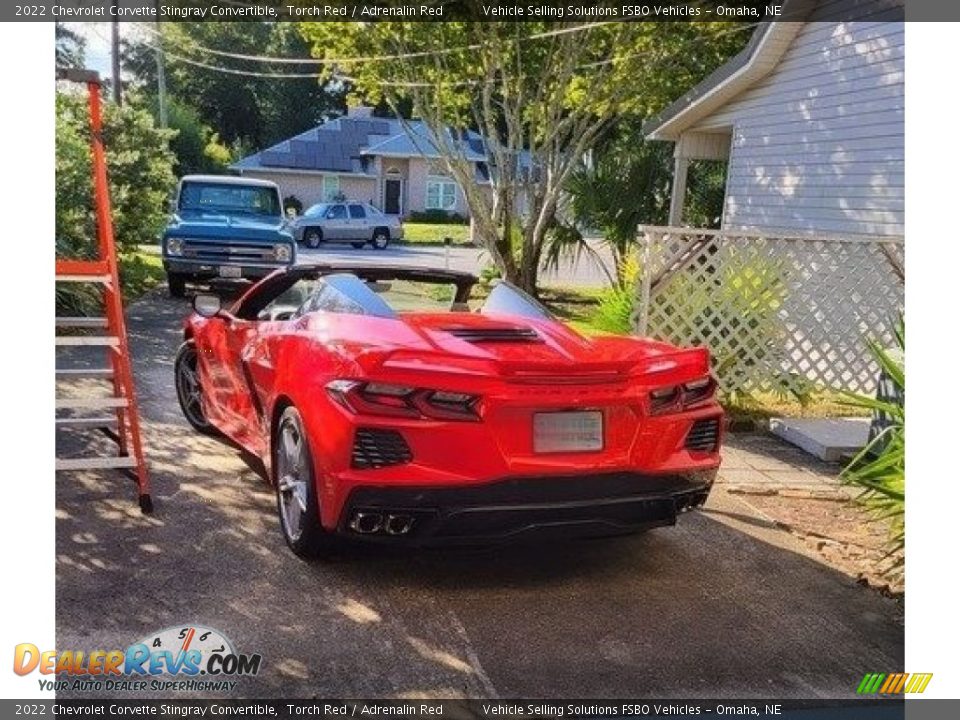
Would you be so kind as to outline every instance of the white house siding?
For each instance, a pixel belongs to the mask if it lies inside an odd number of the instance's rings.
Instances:
[[[692,127],[690,131],[732,131],[724,220],[724,228],[771,230],[795,233],[903,235],[904,214],[904,23],[864,21],[840,23],[810,22],[803,27],[772,73]]]

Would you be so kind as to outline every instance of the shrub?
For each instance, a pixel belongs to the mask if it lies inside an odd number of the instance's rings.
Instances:
[[[479,277],[480,285],[486,287],[492,284],[494,280],[500,279],[502,275],[501,271],[493,264],[487,264],[481,271]]]
[[[303,203],[297,196],[290,194],[283,199],[283,204],[284,212],[288,214],[290,210],[293,210],[294,214],[298,216],[302,214],[303,210]]]
[[[156,241],[168,220],[167,202],[175,183],[173,169],[175,158],[168,145],[175,132],[156,128],[149,110],[133,102],[120,107],[109,103],[104,106],[104,137],[115,240],[119,256],[141,244]],[[57,256],[68,258],[92,258],[96,252],[96,227],[93,210],[89,124],[86,94],[58,93],[56,100],[56,158],[55,244]],[[87,314],[97,311],[95,294],[79,283],[56,288],[58,314]]]
[[[872,411],[882,428],[844,470],[842,479],[861,490],[858,500],[876,520],[888,520],[891,526],[887,559],[892,559],[882,571],[886,576],[894,578],[902,575],[905,538],[904,508],[905,504],[905,412],[903,400],[905,388],[905,375],[903,359],[905,348],[905,332],[902,318],[896,330],[896,351],[892,352],[873,341],[868,341],[868,346],[893,391],[888,398],[865,396],[847,393],[849,405]]]
[[[409,214],[409,222],[428,224],[468,224],[469,220],[463,216],[456,213],[451,213],[443,210],[435,209],[421,211],[414,211]]]
[[[620,334],[630,334],[634,332],[633,314],[638,282],[640,278],[640,265],[636,258],[629,258],[621,264],[619,275],[622,279],[622,284],[610,288],[602,292],[599,297],[598,306],[591,324],[598,329],[608,332]]]
[[[175,183],[173,168],[175,159],[168,146],[174,132],[156,127],[149,111],[131,102],[120,107],[109,103],[104,106],[104,137],[115,238],[120,250],[156,241],[165,226],[168,216],[167,203]],[[94,220],[89,139],[89,120],[86,95],[59,93],[56,100],[56,234],[58,252],[71,257],[89,257],[94,250],[96,233]]]

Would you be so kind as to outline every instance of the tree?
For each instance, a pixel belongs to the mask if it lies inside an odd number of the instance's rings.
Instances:
[[[635,240],[639,223],[664,224],[668,214],[670,198],[672,157],[669,146],[663,143],[645,141],[640,130],[641,121],[621,122],[615,136],[596,149],[592,162],[585,163],[572,174],[565,187],[568,198],[566,218],[553,229],[547,241],[545,259],[548,266],[556,266],[563,256],[575,256],[590,251],[580,231],[587,229],[600,231],[614,262],[614,278],[618,286],[623,286],[627,260]]]
[[[263,148],[306,130],[344,110],[343,91],[339,86],[322,86],[316,77],[290,78],[250,77],[197,66],[177,58],[197,61],[206,65],[259,73],[309,74],[315,71],[314,65],[275,65],[214,55],[210,50],[259,56],[305,57],[310,47],[292,24],[279,22],[226,22],[174,23],[161,23],[162,46],[166,52],[166,83],[169,96],[195,109],[201,121],[212,128],[224,145],[251,148]],[[153,94],[157,84],[155,49],[161,42],[154,31],[148,29],[143,40],[130,40],[123,50],[124,67],[136,80],[136,86]]]
[[[79,34],[68,28],[63,23],[55,22],[55,61],[57,67],[75,68],[82,67],[85,62],[86,41]]]
[[[311,40],[317,57],[395,56],[387,61],[355,62],[327,68],[328,77],[344,77],[355,85],[355,93],[374,104],[382,98],[394,108],[409,99],[414,115],[424,121],[434,134],[447,169],[463,190],[480,239],[505,278],[535,293],[538,268],[566,185],[584,157],[625,113],[646,116],[672,99],[729,56],[739,42],[726,41],[729,23],[605,23],[485,22],[480,8],[465,2],[444,3],[445,22],[305,23],[301,32]],[[475,166],[468,158],[468,147],[459,130],[470,126],[485,136],[491,172],[489,189],[475,183]]]
[[[224,173],[232,158],[229,149],[220,142],[217,133],[201,120],[199,113],[195,108],[175,98],[170,98],[167,103],[168,127],[176,133],[171,139],[170,146],[176,157],[175,171],[178,176],[195,173]]]
[[[173,171],[174,156],[167,146],[174,132],[156,128],[151,115],[134,96],[122,108],[112,104],[104,104],[104,139],[116,241],[121,250],[156,239],[167,221],[167,203],[175,183]],[[90,256],[94,249],[95,228],[93,210],[87,98],[83,94],[58,93],[56,100],[56,234],[58,253],[70,256]]]

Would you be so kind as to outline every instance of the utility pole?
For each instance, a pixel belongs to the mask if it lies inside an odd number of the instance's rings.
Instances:
[[[159,18],[160,16],[160,0],[155,0],[156,17],[155,26],[157,31],[156,42],[157,46],[156,55],[158,90],[158,118],[160,127],[167,128],[166,88],[165,75],[165,68],[163,52],[163,37],[161,31]]]
[[[122,105],[122,94],[120,74],[120,53],[119,24],[119,20],[113,20],[111,29],[112,51],[112,86],[114,102],[118,105]],[[114,0],[113,7],[117,8],[117,0]]]

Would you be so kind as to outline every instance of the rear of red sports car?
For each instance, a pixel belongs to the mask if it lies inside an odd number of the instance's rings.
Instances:
[[[678,514],[704,504],[719,465],[723,421],[705,349],[680,348],[646,339],[614,336],[585,337],[553,318],[534,301],[507,285],[499,285],[482,306],[468,313],[464,303],[474,278],[459,278],[453,303],[442,312],[397,310],[377,295],[396,277],[381,268],[361,276],[341,273],[320,278],[294,309],[278,308],[270,294],[289,293],[293,280],[267,280],[229,312],[216,311],[189,321],[186,350],[193,350],[193,365],[177,360],[186,388],[190,367],[196,368],[202,408],[181,393],[181,405],[196,428],[214,427],[268,462],[277,492],[281,523],[289,545],[302,554],[319,539],[340,535],[392,543],[474,543],[533,536],[608,535],[673,524]],[[406,269],[395,276],[408,281]]]
[[[677,514],[704,503],[718,466],[722,423],[706,351],[618,337],[586,339],[554,321],[513,320],[472,315],[413,315],[405,318],[414,348],[367,352],[362,372],[325,382],[324,394],[304,410],[318,470],[323,525],[344,534],[368,538],[438,542],[493,540],[525,534],[608,534],[674,523]]]

